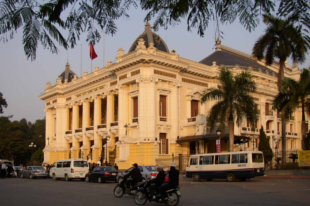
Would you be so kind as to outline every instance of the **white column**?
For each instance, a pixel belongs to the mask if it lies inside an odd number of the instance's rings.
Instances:
[[[59,148],[63,146],[63,141],[62,141],[64,134],[62,134],[63,122],[64,124],[63,117],[63,110],[64,110],[63,106],[59,106],[61,105],[57,106],[56,111],[56,142],[57,148]]]
[[[149,95],[147,91],[147,84],[144,82],[140,82],[139,85],[138,104],[138,114],[139,132],[139,137],[140,141],[144,141],[145,138],[147,138],[148,128],[148,124],[147,119],[148,121],[147,114],[147,109],[150,108],[147,104],[147,100],[149,97]]]
[[[97,129],[97,127],[100,123],[101,125],[101,117],[100,119],[101,113],[101,97],[99,96],[95,98],[94,103],[94,144],[98,146],[100,146],[101,145],[100,136],[96,133]]]
[[[124,126],[127,122],[128,124],[127,119],[126,117],[128,112],[126,108],[127,104],[128,106],[126,99],[127,99],[126,97],[127,95],[124,90],[124,86],[121,85],[119,89],[118,96],[118,113],[119,137],[121,137],[125,136],[125,128]]]
[[[175,141],[178,135],[178,115],[178,90],[177,85],[176,85],[172,87],[172,91],[170,95],[170,102],[167,106],[168,109],[171,109],[170,115],[170,119],[172,119],[168,121],[170,122],[172,126],[171,127],[170,139]],[[204,108],[204,106],[203,104],[201,108]],[[203,113],[199,112],[202,114],[205,114]],[[170,143],[172,143],[171,141]]]
[[[112,117],[114,114],[113,102],[112,95],[109,91],[107,94],[107,107],[106,114],[107,112],[106,121],[106,126],[108,132],[110,128],[110,124],[112,121]]]
[[[74,135],[75,134],[75,130],[79,127],[79,106],[77,103],[73,105],[72,114],[72,134]],[[72,146],[73,148],[78,150],[79,152],[79,143],[77,139],[73,136],[73,137]]]
[[[45,136],[46,140],[45,141],[45,145],[49,145],[50,141],[51,141],[52,135],[51,130],[52,132],[52,123],[51,125],[52,119],[52,114],[50,109],[47,109],[46,112],[46,125]],[[49,138],[49,140],[46,139]]]
[[[83,139],[83,147],[86,148],[90,148],[90,144],[89,140],[84,134],[86,130],[87,129],[85,128],[89,126],[89,112],[90,110],[89,105],[90,107],[89,102],[90,101],[86,100],[83,103],[83,117],[82,122],[84,123],[82,123]],[[84,158],[85,157],[89,154],[84,154]]]

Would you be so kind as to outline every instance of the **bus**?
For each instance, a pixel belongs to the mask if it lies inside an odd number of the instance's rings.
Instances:
[[[263,153],[260,151],[242,151],[238,152],[216,153],[199,154],[191,155],[186,169],[186,178],[193,178],[194,181],[198,181],[201,179],[207,179],[209,182],[213,179],[227,179],[227,181],[232,182],[237,180],[246,181],[246,179],[254,178],[257,176],[264,176],[264,162]]]

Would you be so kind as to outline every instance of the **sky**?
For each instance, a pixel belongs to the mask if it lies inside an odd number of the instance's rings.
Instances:
[[[52,54],[49,50],[45,49],[40,45],[37,50],[37,56],[35,61],[27,60],[22,43],[22,30],[18,30],[13,39],[6,43],[0,42],[0,91],[8,103],[8,107],[4,109],[4,116],[13,115],[12,120],[18,120],[25,118],[29,121],[34,122],[45,117],[45,102],[37,97],[45,91],[46,82],[49,82],[54,85],[58,76],[64,71],[67,59],[71,69],[80,77],[81,75],[81,52],[82,54],[82,70],[89,73],[91,69],[91,62],[89,56],[89,47],[86,41],[86,34],[82,35],[76,47],[67,51],[59,46],[60,50],[58,54]],[[194,28],[191,32],[187,31],[186,18],[179,25],[165,29],[161,28],[155,33],[159,34],[166,43],[170,51],[174,48],[181,57],[198,62],[209,55],[214,52],[215,38],[215,23],[211,22],[205,33],[204,37],[200,37]],[[102,38],[95,46],[95,50],[98,56],[92,63],[94,71],[95,66],[103,67],[104,61],[110,60],[114,61],[119,48],[123,48],[126,54],[130,47],[137,37],[143,33],[145,23],[143,20],[146,13],[138,9],[132,9],[129,11],[130,19],[122,18],[116,21],[118,31],[114,36],[105,35],[105,45]],[[222,44],[245,53],[251,54],[254,43],[263,34],[266,27],[262,21],[256,29],[250,33],[237,20],[232,24],[220,25],[223,35]],[[310,64],[310,57],[307,53],[305,62],[299,65],[300,68],[307,68]],[[288,60],[288,64],[292,65],[292,61]],[[149,22],[152,24],[153,20]]]

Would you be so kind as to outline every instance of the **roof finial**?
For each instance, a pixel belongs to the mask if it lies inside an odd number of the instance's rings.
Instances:
[[[151,26],[149,22],[147,21],[145,25],[145,31],[150,30],[151,30]]]

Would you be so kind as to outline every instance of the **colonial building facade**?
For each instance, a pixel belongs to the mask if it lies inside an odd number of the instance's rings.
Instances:
[[[231,69],[234,74],[245,70],[250,71],[257,85],[257,92],[252,95],[259,110],[259,120],[253,129],[245,117],[239,127],[235,125],[235,150],[250,150],[257,149],[258,143],[259,128],[263,125],[271,146],[276,152],[281,144],[281,120],[277,117],[277,112],[271,110],[271,103],[277,92],[277,74],[279,65],[266,66],[264,62],[258,61],[251,56],[225,46],[218,39],[216,43],[216,51],[201,61],[197,62],[182,58],[174,50],[170,52],[163,39],[152,31],[150,26],[147,22],[144,31],[133,43],[127,54],[120,47],[114,64],[110,60],[104,68],[96,67],[94,71],[90,73],[85,72],[80,78],[70,70],[70,66],[67,62],[65,70],[57,79],[55,85],[47,83],[44,94],[40,95],[40,99],[45,100],[46,124],[46,145],[44,149],[44,163],[50,164],[59,159],[72,158],[86,158],[93,162],[100,160],[104,162],[117,163],[122,170],[134,163],[156,165],[156,159],[180,155],[188,155],[194,153],[216,152],[215,139],[221,139],[221,152],[228,151],[228,133],[222,132],[220,136],[206,127],[206,118],[210,109],[215,102],[211,101],[201,104],[201,98],[207,88],[221,86],[218,77],[222,66]],[[287,123],[287,150],[296,150],[301,148],[301,113],[299,108]],[[297,65],[293,68],[286,64],[285,75],[298,80],[301,72]]]

